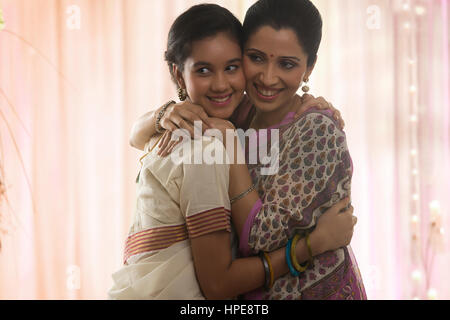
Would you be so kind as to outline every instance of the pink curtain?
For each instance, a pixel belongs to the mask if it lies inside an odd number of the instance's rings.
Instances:
[[[0,35],[0,193],[5,186],[6,193],[0,202],[0,299],[104,299],[111,284],[111,274],[120,267],[123,245],[133,211],[135,192],[134,182],[139,166],[140,153],[128,146],[128,137],[133,121],[141,114],[175,96],[175,92],[162,57],[170,24],[177,15],[192,5],[203,1],[149,0],[0,0],[5,25]],[[353,201],[359,220],[352,243],[371,299],[409,299],[417,296],[421,298],[434,297],[450,299],[447,266],[450,262],[448,246],[450,171],[448,3],[444,0],[421,1],[357,0],[316,0],[324,20],[324,36],[317,64],[310,83],[314,94],[324,96],[341,111],[346,122],[346,131],[355,166],[353,185]],[[443,236],[430,244],[436,251],[432,265],[425,270],[419,253],[427,247],[430,221],[429,205],[431,201],[439,210]],[[226,6],[242,20],[246,9],[253,1],[213,1]]]

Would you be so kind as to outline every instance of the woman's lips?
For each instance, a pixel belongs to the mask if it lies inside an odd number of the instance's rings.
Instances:
[[[233,93],[228,95],[218,96],[213,97],[207,96],[210,101],[215,105],[219,106],[223,106],[228,104],[231,102]]]
[[[263,100],[267,101],[271,101],[277,98],[283,89],[272,89],[266,88],[259,86],[256,84],[254,84],[254,86],[256,90],[257,95]]]

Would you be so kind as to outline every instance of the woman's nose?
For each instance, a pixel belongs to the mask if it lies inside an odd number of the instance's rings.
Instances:
[[[278,82],[278,78],[276,72],[276,66],[272,63],[267,63],[265,67],[261,72],[260,76],[260,80],[264,86],[269,87],[270,87],[277,84]]]

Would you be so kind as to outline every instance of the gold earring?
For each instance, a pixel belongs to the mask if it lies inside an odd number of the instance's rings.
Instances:
[[[186,90],[180,87],[178,89],[178,96],[180,100],[181,101],[185,101],[187,97],[187,93]]]
[[[309,79],[308,78],[304,80],[305,84],[302,88],[302,90],[304,93],[308,93],[310,91],[310,87],[308,86],[307,85],[308,81],[309,83]]]

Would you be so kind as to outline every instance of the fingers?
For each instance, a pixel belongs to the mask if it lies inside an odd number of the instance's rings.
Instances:
[[[203,122],[207,128],[211,128],[212,127],[212,123],[208,120],[210,119],[209,117],[203,109],[202,107],[197,114]]]
[[[172,140],[167,146],[163,151],[162,149],[161,156],[164,157],[165,157],[172,153],[172,152],[177,145],[182,141],[182,137],[178,137],[180,138],[177,140]]]
[[[183,119],[182,118],[178,125],[180,129],[183,129],[188,131],[191,137],[194,137],[195,134],[194,127],[190,122],[188,122]]]
[[[157,154],[160,155],[161,155],[162,150],[166,150],[165,149],[170,142],[171,140],[172,132],[170,131],[166,131],[163,136],[161,140],[158,145],[159,150],[158,150]]]
[[[202,122],[202,127],[203,131],[211,127],[211,123],[209,122],[209,118],[205,111],[204,111],[200,106],[198,110],[193,110],[193,111],[185,109],[180,111],[180,115],[184,120],[188,122],[192,125],[194,125],[196,121],[198,122]]]
[[[315,98],[311,95],[306,93],[302,95],[302,99],[303,103],[304,103],[312,99],[313,99]]]
[[[341,117],[340,111],[336,109],[333,108],[331,104],[330,103],[331,108],[330,108],[333,112],[333,116],[335,120],[339,120]]]
[[[337,203],[330,208],[329,210],[332,210],[337,213],[343,212],[348,210],[345,209],[347,209],[350,203],[350,197],[345,197],[347,198],[342,199]],[[352,208],[354,207],[350,206],[350,209],[353,210]]]
[[[157,154],[162,157],[165,157],[169,155],[178,144],[182,141],[182,137],[177,138],[179,139],[171,140],[171,139],[165,142],[160,149]]]
[[[189,131],[193,128],[195,121],[201,121],[203,126],[203,131],[207,129],[211,126],[208,116],[202,107],[198,105],[185,101],[171,106],[167,109],[161,120],[161,126],[166,129],[172,131],[176,130],[177,128],[181,128],[185,129]]]
[[[178,127],[176,124],[169,119],[163,117],[160,122],[162,128],[163,128],[169,131],[174,131],[179,128]]]
[[[308,95],[305,100],[304,95],[303,97],[303,102],[297,111],[294,117],[297,119],[305,112],[311,108],[316,107],[314,108],[323,109],[325,108],[329,105],[323,97],[315,98],[309,95]]]

